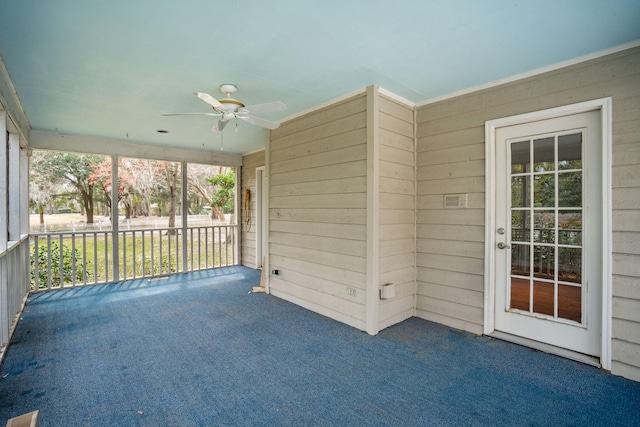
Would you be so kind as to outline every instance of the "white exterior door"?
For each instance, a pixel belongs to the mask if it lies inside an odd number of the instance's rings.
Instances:
[[[600,111],[587,112],[497,128],[495,132],[495,216],[489,232],[493,232],[494,288],[494,330],[587,355],[600,357],[602,346],[602,246],[602,147]]]

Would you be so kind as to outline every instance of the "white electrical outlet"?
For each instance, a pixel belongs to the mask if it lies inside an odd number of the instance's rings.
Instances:
[[[351,297],[356,297],[356,289],[354,288],[349,287],[348,289],[347,287],[347,294]]]

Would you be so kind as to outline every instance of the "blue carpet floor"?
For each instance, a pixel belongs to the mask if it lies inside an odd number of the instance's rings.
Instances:
[[[476,336],[415,318],[387,329],[374,337],[266,294],[248,293],[259,280],[258,271],[237,267],[176,276],[160,281],[143,280],[31,295],[0,370],[0,426],[10,418],[39,408],[41,426],[419,426],[529,425],[534,426],[640,426],[640,383],[607,374],[588,366],[490,338]]]

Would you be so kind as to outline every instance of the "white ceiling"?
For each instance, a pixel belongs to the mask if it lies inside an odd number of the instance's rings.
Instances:
[[[640,39],[640,1],[636,0],[396,0],[289,0],[120,0],[98,1],[74,0],[2,0],[0,7],[0,52],[33,129],[182,147],[220,150],[220,136],[211,132],[215,117],[162,117],[163,112],[209,112],[210,108],[192,93],[199,90],[219,98],[218,85],[231,82],[239,86],[235,97],[248,105],[280,100],[287,104],[289,110],[260,116],[277,121],[372,84],[415,103],[550,65]],[[225,131],[225,152],[245,153],[264,147],[265,133],[259,128],[241,122],[237,133],[230,124]],[[168,134],[157,133],[159,129],[169,130]]]

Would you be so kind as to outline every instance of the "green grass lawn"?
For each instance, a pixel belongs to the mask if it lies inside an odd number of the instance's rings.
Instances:
[[[184,267],[183,240],[181,234],[168,235],[166,230],[149,230],[120,233],[118,242],[119,280],[148,276],[155,276],[187,271],[194,271],[234,264],[233,238],[229,238],[228,245],[216,231],[215,236],[210,228],[205,235],[205,229],[189,229],[187,234],[186,271]],[[39,236],[37,240],[39,256],[38,269],[38,288],[48,288],[49,267],[51,271],[52,287],[59,287],[62,275],[64,285],[99,283],[114,281],[112,253],[113,243],[111,232],[82,235],[51,236],[51,254],[47,249],[47,236]],[[32,277],[32,288],[35,289],[35,241],[33,237],[31,241]],[[60,246],[62,246],[62,255],[60,255]]]

